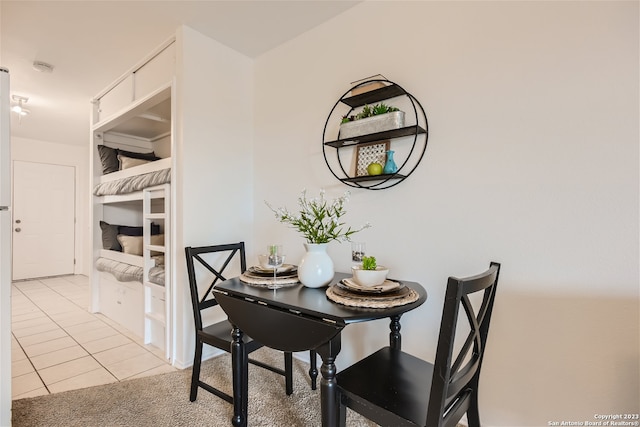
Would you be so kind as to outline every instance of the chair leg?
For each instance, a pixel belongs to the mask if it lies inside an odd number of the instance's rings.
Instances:
[[[471,394],[469,403],[469,407],[467,411],[467,421],[469,427],[480,427],[480,422],[478,400],[478,392],[477,388],[474,388]]]
[[[285,366],[285,387],[287,396],[293,394],[293,377],[292,366],[293,368],[292,353],[290,352],[284,352]]]
[[[318,374],[317,363],[317,354],[315,350],[310,350],[310,365],[309,374],[311,381],[311,388],[312,390],[316,390],[317,386],[317,378]]]
[[[192,374],[190,394],[190,402],[196,401],[198,388],[199,379],[201,364],[201,359],[203,347],[203,343],[196,337],[196,346],[193,366],[192,370]]]

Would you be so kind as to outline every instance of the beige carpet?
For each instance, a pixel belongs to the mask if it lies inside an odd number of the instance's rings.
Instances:
[[[67,392],[13,401],[13,427],[58,426],[80,426],[84,427],[113,426],[230,426],[233,412],[232,405],[201,389],[195,402],[189,402],[190,368],[182,371]],[[286,397],[283,377],[251,365],[249,377],[249,426],[273,427],[278,426],[320,426],[320,390],[311,391],[308,373],[309,365],[294,358],[294,394]],[[232,390],[230,356],[225,355],[203,363],[201,378],[214,384],[231,394]],[[252,353],[252,357],[272,364],[283,365],[282,353],[264,348]],[[347,423],[349,427],[368,427],[377,425],[348,410]]]

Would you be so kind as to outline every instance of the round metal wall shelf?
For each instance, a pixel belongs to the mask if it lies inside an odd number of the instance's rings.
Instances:
[[[371,190],[380,190],[392,187],[403,181],[413,173],[423,158],[426,150],[428,139],[428,121],[423,107],[416,98],[397,84],[385,79],[372,79],[360,83],[349,90],[336,102],[328,116],[323,131],[323,153],[326,164],[336,179],[349,186]],[[340,125],[342,117],[349,116],[358,108],[392,99],[393,104],[402,104],[405,112],[405,126],[400,128],[344,138],[340,137]],[[399,155],[394,157],[398,167],[397,172],[392,174],[370,175],[358,171],[357,158],[363,148],[385,144]],[[353,95],[354,90],[367,85],[378,86],[377,88]]]

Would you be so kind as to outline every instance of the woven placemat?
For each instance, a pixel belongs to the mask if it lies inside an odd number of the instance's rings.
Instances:
[[[336,285],[331,285],[326,291],[326,295],[331,301],[342,304],[347,306],[367,308],[387,308],[399,306],[411,303],[417,301],[419,297],[418,293],[412,289],[409,288],[406,294],[398,298],[389,298],[382,295],[365,295],[347,292],[336,287]]]
[[[257,277],[245,272],[240,275],[240,280],[245,283],[252,286],[271,289],[278,289],[280,288],[294,286],[300,283],[297,275],[290,276],[284,277],[276,277],[275,282],[273,277]]]

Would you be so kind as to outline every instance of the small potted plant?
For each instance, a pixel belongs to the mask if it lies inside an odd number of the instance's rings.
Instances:
[[[372,105],[365,105],[359,114],[343,117],[340,126],[340,139],[350,138],[351,137],[390,130],[404,127],[404,112],[395,107],[387,105],[383,103]]]
[[[389,269],[381,265],[377,265],[376,258],[373,256],[364,256],[362,259],[362,266],[353,266],[352,269],[353,277],[356,282],[362,286],[370,287],[382,285],[386,279]]]

